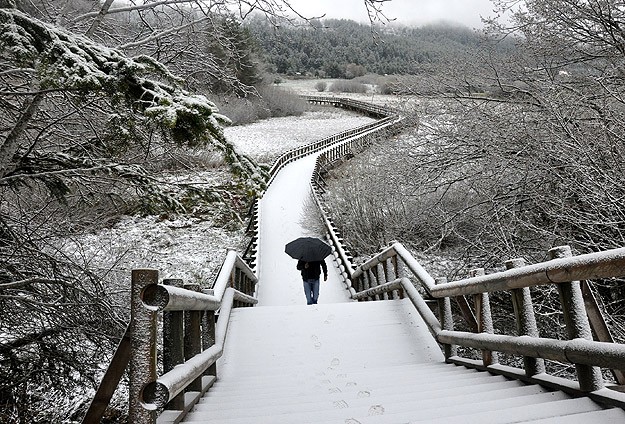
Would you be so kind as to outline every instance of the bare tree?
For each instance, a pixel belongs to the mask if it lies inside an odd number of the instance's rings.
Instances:
[[[96,267],[78,244],[74,249],[65,248],[74,236],[117,213],[159,213],[166,210],[184,211],[200,202],[216,206],[208,212],[225,211],[236,218],[235,203],[264,189],[266,171],[241,154],[223,137],[221,126],[228,121],[207,98],[208,80],[218,80],[233,91],[244,95],[254,90],[237,72],[245,62],[236,33],[224,24],[234,12],[241,18],[258,11],[272,17],[298,16],[287,1],[218,1],[166,0],[117,2],[81,0],[0,0],[0,406],[0,421],[19,422],[63,421],[77,418],[85,401],[85,388],[96,385],[101,367],[119,338],[127,319],[126,288],[119,287],[114,259],[104,268]],[[220,187],[166,185],[155,176],[158,158],[191,149],[208,149],[220,152],[233,176]],[[365,0],[372,7],[384,2]]]
[[[343,225],[347,240],[356,239],[360,252],[373,252],[381,239],[385,243],[397,238],[421,251],[440,253],[463,260],[462,269],[448,271],[451,276],[472,267],[498,268],[504,258],[525,257],[530,262],[545,261],[544,252],[555,245],[570,244],[579,254],[625,245],[625,139],[625,116],[623,66],[625,59],[625,10],[620,0],[528,0],[523,2],[495,1],[501,13],[511,17],[507,22],[490,21],[482,50],[432,75],[441,90],[437,98],[419,99],[420,131],[395,143],[392,151],[381,144],[375,154],[376,168],[360,166],[359,158],[340,172],[352,176],[352,182],[337,181],[335,191],[348,184],[346,191],[365,193],[356,201],[334,197],[336,219]],[[598,288],[616,339],[623,340],[623,281],[598,281]],[[563,324],[549,292],[540,292],[536,303],[544,331],[553,331]],[[406,84],[404,92],[421,92]],[[497,299],[502,303],[510,304],[509,299]],[[364,221],[357,214],[366,214]]]

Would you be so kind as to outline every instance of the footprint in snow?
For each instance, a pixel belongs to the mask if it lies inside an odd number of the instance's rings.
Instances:
[[[361,424],[360,421],[356,420],[357,419],[350,418],[345,420],[345,424]]]
[[[369,417],[370,416],[383,415],[385,411],[384,407],[381,405],[374,405],[372,406],[371,406],[368,412]]]
[[[333,404],[334,408],[341,409],[345,409],[349,407],[348,403],[346,401],[342,400],[338,401],[333,402]]]

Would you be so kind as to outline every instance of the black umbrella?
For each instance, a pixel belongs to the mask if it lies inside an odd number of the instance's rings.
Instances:
[[[285,247],[285,252],[293,258],[307,262],[321,261],[332,252],[332,248],[319,238],[309,237],[301,237],[288,243]]]

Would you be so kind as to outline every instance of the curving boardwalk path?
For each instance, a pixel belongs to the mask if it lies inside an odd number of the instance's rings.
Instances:
[[[319,153],[301,159],[289,164],[279,172],[261,200],[259,206],[259,215],[260,231],[258,253],[258,274],[260,282],[258,292],[259,306],[306,305],[300,273],[296,268],[296,261],[288,256],[284,251],[285,244],[301,236],[322,236],[314,231],[320,225],[314,221],[317,217],[311,194],[310,182],[316,159]],[[329,275],[327,282],[321,281],[319,304],[351,301],[349,294],[341,281],[332,256],[326,258]]]

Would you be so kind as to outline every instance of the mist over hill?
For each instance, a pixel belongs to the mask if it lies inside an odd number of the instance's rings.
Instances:
[[[367,73],[388,74],[418,74],[429,71],[435,65],[468,57],[479,48],[482,38],[480,33],[467,27],[442,23],[416,27],[389,25],[373,28],[369,25],[341,19],[314,20],[307,24],[299,26],[277,26],[264,19],[258,18],[250,21],[246,26],[259,46],[260,54],[269,71],[287,75],[304,75],[333,78],[353,78]]]

